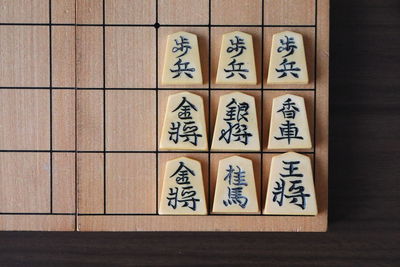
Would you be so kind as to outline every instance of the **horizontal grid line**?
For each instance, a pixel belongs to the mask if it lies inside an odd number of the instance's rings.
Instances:
[[[141,153],[146,154],[144,153],[151,154],[162,153],[167,154],[178,153],[182,153],[205,154],[209,153],[213,154],[262,154],[260,153],[267,154],[282,154],[288,151],[227,151],[212,151],[208,150],[202,151],[183,150],[163,151],[159,150],[159,151],[154,150],[142,151],[132,151],[128,150],[124,151],[120,151],[88,150],[32,150],[0,150],[0,153],[22,153],[26,152],[31,153],[76,153],[126,153],[139,154]],[[296,151],[297,153],[304,154],[314,154],[314,151]]]
[[[28,150],[20,149],[22,150],[15,149],[17,150],[0,150],[0,154],[2,151],[3,153],[12,152],[18,152],[41,153],[51,153],[49,152],[58,153],[75,153],[75,150]]]
[[[75,24],[71,23],[0,23],[0,26],[48,26],[71,26],[75,27]]]
[[[21,89],[38,90],[47,90],[51,89],[60,90],[64,89],[71,90],[75,90],[75,88],[73,87],[51,87],[45,86],[39,87],[41,86],[33,87],[28,87],[24,86],[20,87],[12,86],[2,86],[1,85],[0,90],[9,89]]]
[[[279,216],[279,217],[283,216],[292,217],[294,216],[299,217],[315,217],[311,215],[277,215],[257,213],[258,214],[218,214],[196,215],[161,215],[154,213],[106,213],[108,214],[100,213],[77,213],[79,214],[71,213],[46,213],[24,212],[19,213],[17,212],[0,212],[0,216],[15,215],[25,216],[28,215],[40,215],[44,216],[48,215],[69,216],[122,216],[144,216],[167,217],[182,217],[213,216],[255,216],[274,217]]]
[[[156,27],[155,23],[153,24],[88,24],[58,23],[8,23],[4,22],[0,24],[0,26],[62,26],[95,27],[152,27]],[[222,27],[277,27],[310,27],[314,28],[317,26],[314,24],[294,25],[290,25],[280,24],[282,25],[267,24],[263,25],[259,24],[210,24],[212,25],[206,24],[157,24],[157,27],[213,27],[217,28]]]
[[[258,88],[210,88],[214,91],[233,90],[250,90],[279,91],[315,91],[315,88],[262,88],[264,89]],[[51,87],[23,87],[1,86],[0,90],[8,90],[12,89],[16,90],[20,89],[22,90],[26,89],[27,90],[47,90]],[[128,91],[156,91],[156,88],[105,88],[105,90],[116,91],[120,90],[123,91],[127,90]],[[77,88],[69,87],[53,87],[50,89],[57,90],[76,90],[74,89],[81,90],[104,90],[104,88],[88,87],[81,87]],[[180,90],[191,90],[208,91],[208,88],[157,88],[161,91]]]
[[[81,214],[77,214],[77,216],[144,216],[165,217],[211,217],[209,216],[214,217],[213,216],[217,217],[226,216],[237,216],[241,217],[243,216],[247,216],[254,217],[252,216],[261,217],[259,216],[268,217],[278,217],[276,216],[283,217],[281,216],[290,217],[294,217],[292,216],[301,217],[316,217],[312,215],[287,215],[281,214],[283,215],[265,214],[260,213],[252,214],[232,214],[234,213],[228,214],[213,214],[211,213],[203,215],[181,215],[165,214],[159,215],[161,214],[151,213],[106,213],[108,214],[100,213],[79,213]]]
[[[71,215],[75,216],[77,214],[73,213],[59,213],[51,212],[53,213],[43,212],[44,213],[38,212],[0,212],[0,216],[3,215],[68,215],[72,216]]]

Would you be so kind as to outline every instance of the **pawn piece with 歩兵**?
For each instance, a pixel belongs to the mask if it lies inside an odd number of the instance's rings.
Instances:
[[[309,82],[303,38],[301,34],[289,31],[285,31],[273,35],[271,49],[268,74],[267,80],[267,84],[306,84]]]
[[[255,102],[255,97],[239,92],[235,92],[220,96],[212,143],[211,149],[214,151],[260,151],[260,146],[257,118]]]
[[[181,31],[168,35],[165,53],[163,70],[161,83],[164,85],[198,85],[203,83],[198,43],[197,36],[194,34]]]
[[[256,70],[255,66],[254,51],[252,37],[251,35],[240,31],[236,31],[234,32],[227,33],[222,36],[222,41],[219,60],[216,80],[216,84],[228,84],[249,85],[253,85],[257,84]]]
[[[188,92],[183,92],[175,94],[169,96],[164,118],[164,123],[162,129],[159,150],[201,150],[203,151],[208,149],[207,135],[203,100],[201,96]]]
[[[159,215],[206,215],[207,213],[202,172],[200,162],[186,157],[181,157],[168,161],[166,164],[159,209]]]
[[[304,99],[303,97],[290,94],[286,94],[273,99],[271,114],[271,120],[269,134],[268,149],[308,149],[312,148],[310,133],[307,116]]]
[[[315,215],[318,213],[311,165],[310,157],[293,152],[289,152],[287,153],[272,157],[269,176],[266,200],[265,206],[263,214],[276,215]]]
[[[240,156],[232,156],[219,161],[217,179],[212,212],[217,214],[222,213],[239,214],[246,213],[255,214],[260,212],[259,207],[256,190],[253,165],[251,160]]]

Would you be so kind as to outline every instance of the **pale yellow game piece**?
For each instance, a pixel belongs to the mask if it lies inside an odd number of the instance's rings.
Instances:
[[[260,151],[260,146],[255,101],[254,97],[240,92],[235,92],[220,96],[214,132],[211,150],[218,151]]]
[[[303,39],[301,34],[289,31],[273,34],[270,58],[267,82],[269,84],[308,84],[308,74]]]
[[[175,94],[169,96],[164,119],[164,123],[162,129],[159,150],[201,150],[203,151],[208,149],[207,134],[205,120],[204,107],[202,97],[189,92],[183,92]]]
[[[311,166],[310,157],[293,152],[290,152],[272,157],[265,207],[263,213],[264,214],[279,215],[315,215],[318,213],[315,194],[312,170]]]
[[[257,197],[252,160],[237,156],[232,156],[219,161],[218,172],[212,213],[229,213],[233,214],[244,213],[260,213]]]
[[[312,146],[304,99],[303,97],[287,94],[274,98],[273,101],[271,115],[271,122],[270,126],[268,148],[271,149],[310,149]]]
[[[206,215],[207,213],[202,172],[200,162],[186,157],[181,157],[168,161],[166,164],[162,192],[160,201],[159,212],[160,215]]]
[[[236,32],[227,33],[222,36],[222,41],[218,66],[216,81],[217,84],[233,84],[254,85],[257,83],[252,36],[243,32],[235,31]]]
[[[181,31],[183,32],[178,32],[168,35],[166,47],[162,80],[162,85],[194,85],[203,83],[202,76],[198,43],[196,35]]]

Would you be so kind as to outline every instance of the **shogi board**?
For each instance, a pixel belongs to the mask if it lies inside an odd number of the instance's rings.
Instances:
[[[0,0],[0,230],[125,231],[326,231],[328,208],[328,106],[329,0],[75,0]],[[272,98],[289,92],[305,97],[314,149],[301,151],[312,158],[319,212],[317,216],[214,215],[200,216],[157,216],[164,168],[167,160],[184,155],[201,161],[208,207],[212,208],[218,160],[232,154],[221,152],[166,152],[157,150],[161,126],[168,95],[183,90],[189,90],[202,96],[205,102],[208,131],[212,134],[215,121],[218,96],[237,89],[254,96],[256,100],[263,152],[237,153],[253,160],[260,206],[264,207],[271,157],[277,154],[266,148]],[[167,34],[182,30],[198,34],[204,85],[189,87],[169,87],[160,85],[160,77]],[[303,34],[311,83],[303,86],[269,86],[266,82],[272,34],[289,29]],[[222,34],[234,30],[244,31],[253,35],[258,82],[255,86],[222,86],[214,84]]]

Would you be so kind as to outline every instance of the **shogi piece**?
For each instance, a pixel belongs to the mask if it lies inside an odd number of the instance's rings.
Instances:
[[[244,213],[260,213],[257,197],[252,160],[237,156],[233,156],[219,161],[217,180],[214,199],[213,208],[212,213],[229,213],[233,214]]]
[[[303,97],[287,94],[274,98],[273,101],[271,115],[271,122],[270,126],[268,148],[271,149],[308,149],[312,148],[309,128],[305,106],[304,99]]]
[[[189,92],[184,92],[175,94],[169,96],[161,136],[160,144],[159,148],[162,150],[207,150],[208,146],[205,120],[204,107],[202,97]]]
[[[305,84],[309,83],[303,38],[301,34],[289,31],[273,34],[270,58],[267,82],[269,84]]]
[[[181,31],[167,36],[167,41],[164,64],[162,79],[162,85],[194,85],[203,83],[197,36],[193,34]]]
[[[252,36],[242,32],[237,31],[229,33],[223,35],[220,53],[216,82],[218,84],[232,84],[251,85],[255,85],[257,82]]]
[[[272,157],[265,207],[263,213],[264,214],[279,215],[316,215],[318,211],[316,201],[311,163],[309,157],[294,152],[290,152]]]
[[[166,164],[165,173],[161,197],[159,209],[159,215],[207,215],[207,210],[204,190],[203,179],[200,162],[186,157],[181,157],[168,161]]]
[[[211,150],[217,151],[260,151],[260,146],[255,101],[255,97],[239,92],[234,92],[221,96],[219,102]]]

